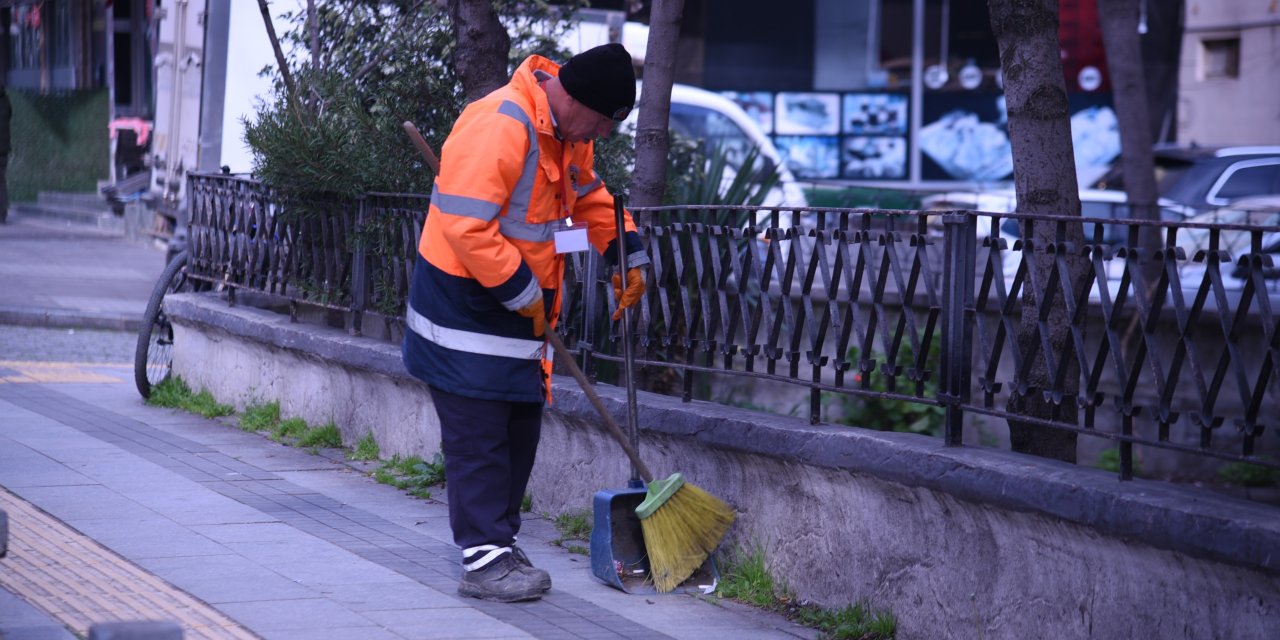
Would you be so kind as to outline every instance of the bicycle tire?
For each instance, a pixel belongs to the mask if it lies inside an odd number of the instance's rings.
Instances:
[[[169,377],[172,363],[173,329],[163,309],[163,298],[170,293],[192,290],[193,286],[186,276],[185,269],[188,258],[187,252],[183,251],[176,255],[163,270],[150,296],[138,335],[134,362],[135,384],[142,398],[148,399],[154,386],[159,384]]]

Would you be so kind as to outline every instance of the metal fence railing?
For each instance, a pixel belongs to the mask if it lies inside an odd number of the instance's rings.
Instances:
[[[1272,260],[1280,246],[1280,222],[1266,218],[1229,222],[1149,222],[1057,216],[850,209],[793,211],[735,207],[689,206],[633,210],[653,263],[630,337],[642,367],[674,372],[678,393],[691,400],[700,381],[727,376],[770,381],[807,389],[807,418],[815,423],[833,419],[832,398],[901,402],[932,409],[946,443],[959,445],[968,420],[982,416],[1108,440],[1118,445],[1121,478],[1134,474],[1133,446],[1280,469],[1275,417],[1280,406],[1280,273]],[[394,325],[402,315],[427,202],[425,196],[376,194],[348,201],[284,202],[253,181],[223,176],[191,177],[191,275],[201,279],[348,312],[355,333],[370,314]],[[557,328],[590,371],[601,362],[619,362],[618,328],[607,319],[613,295],[599,257],[590,252],[569,255],[565,301]],[[1038,419],[1008,410],[1012,398],[1033,396],[1059,411]],[[1037,302],[1034,313],[1023,313],[1028,293]]]

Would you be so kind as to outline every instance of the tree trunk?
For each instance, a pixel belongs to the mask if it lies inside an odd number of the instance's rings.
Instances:
[[[457,45],[454,56],[454,64],[468,101],[474,101],[501,87],[509,80],[508,57],[510,50],[510,38],[499,20],[491,0],[448,0],[447,9],[452,22]]]
[[[988,0],[992,27],[999,47],[1008,115],[1008,129],[1013,153],[1017,211],[1021,213],[1081,215],[1070,127],[1068,102],[1059,52],[1057,0]],[[1084,236],[1080,224],[1066,224],[1060,238],[1058,225],[1041,221],[1022,237],[1032,245],[1024,249],[1028,266],[1036,275],[1023,288],[1021,320],[1015,343],[1031,369],[1012,391],[1008,407],[1011,412],[1076,426],[1078,410],[1075,397],[1079,389],[1079,366],[1075,360],[1070,327],[1063,300],[1063,284],[1049,285],[1055,257],[1049,247],[1067,249],[1070,290],[1077,296],[1089,264],[1079,255]],[[1010,420],[1010,436],[1013,450],[1073,462],[1076,457],[1076,433]],[[1052,309],[1041,324],[1040,320],[1041,303]],[[1062,385],[1055,389],[1053,380],[1061,371]],[[1044,292],[1029,283],[1038,281]]]
[[[650,11],[650,25],[643,74],[643,89],[640,99],[635,146],[635,171],[633,175],[631,204],[638,207],[659,206],[663,204],[668,163],[670,99],[673,81],[676,50],[684,4],[684,0],[655,0]]]
[[[1144,66],[1138,29],[1140,0],[1098,0],[1099,15],[1121,139],[1121,164],[1124,184],[1133,219],[1159,221],[1158,196],[1153,157],[1150,118],[1147,101]],[[1160,235],[1157,229],[1143,227],[1140,239],[1141,255],[1148,284],[1158,273],[1159,265],[1150,259],[1160,246]]]

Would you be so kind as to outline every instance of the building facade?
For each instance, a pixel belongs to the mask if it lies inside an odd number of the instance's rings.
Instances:
[[[1280,145],[1280,3],[1258,0],[1187,0],[1179,80],[1178,141],[1206,145]]]

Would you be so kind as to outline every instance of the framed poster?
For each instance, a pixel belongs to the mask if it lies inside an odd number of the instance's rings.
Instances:
[[[906,136],[845,136],[841,146],[841,177],[847,179],[906,179],[908,172],[908,145]]]
[[[1007,113],[1003,94],[970,92],[933,92],[926,95],[923,105],[923,124],[917,136],[922,158],[922,177],[927,180],[951,180],[981,182],[1007,181],[1012,179],[1013,166],[1011,145],[1007,133]]]
[[[843,106],[842,133],[862,136],[867,135],[883,135],[906,136],[909,125],[908,95],[900,93],[845,93],[842,97]]]
[[[762,91],[750,91],[746,92],[728,91],[721,91],[722,95],[738,104],[750,117],[758,123],[762,131],[766,134],[773,134],[773,120],[774,98],[772,92]]]
[[[780,135],[837,135],[840,129],[840,97],[838,93],[779,92],[776,97],[774,132]]]
[[[840,166],[839,136],[797,135],[780,135],[773,138],[787,166],[796,177],[813,179],[838,178]]]

